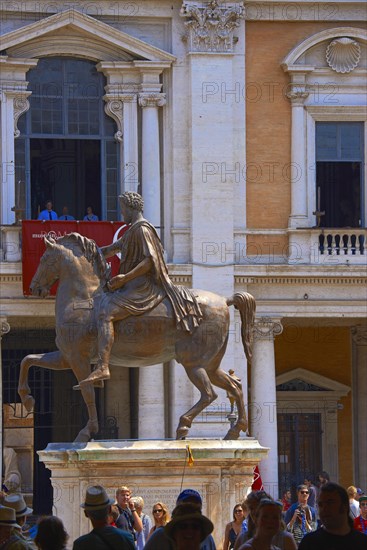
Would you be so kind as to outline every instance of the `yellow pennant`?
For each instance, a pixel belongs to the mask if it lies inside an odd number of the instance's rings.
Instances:
[[[190,467],[192,467],[194,464],[194,459],[189,445],[186,446],[187,454],[187,462]]]

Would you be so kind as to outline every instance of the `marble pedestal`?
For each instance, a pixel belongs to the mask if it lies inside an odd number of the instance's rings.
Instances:
[[[261,447],[258,441],[252,438],[230,441],[207,439],[196,439],[184,441],[166,440],[142,440],[94,441],[87,443],[51,443],[42,451],[38,451],[39,458],[52,473],[51,480],[54,492],[54,513],[62,519],[70,536],[70,543],[79,536],[88,532],[91,527],[80,506],[83,501],[87,486],[97,484],[105,486],[110,496],[114,497],[116,488],[121,485],[128,485],[135,496],[143,496],[145,503],[144,511],[151,516],[152,504],[158,500],[164,501],[172,511],[181,488],[193,488],[199,491],[203,499],[203,513],[213,521],[215,528],[213,535],[216,541],[218,550],[222,547],[225,524],[231,520],[233,505],[243,500],[253,480],[253,468],[268,454],[268,449]],[[194,459],[194,466],[187,466],[186,447],[189,443]]]

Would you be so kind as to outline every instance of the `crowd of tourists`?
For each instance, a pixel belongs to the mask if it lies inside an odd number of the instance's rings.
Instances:
[[[19,492],[3,495],[0,511],[0,550],[65,550],[69,548],[79,550],[217,550],[212,534],[215,527],[211,520],[202,513],[202,497],[195,489],[185,489],[178,495],[175,508],[171,511],[160,499],[152,505],[152,518],[144,512],[144,499],[139,496],[133,496],[128,486],[118,487],[114,499],[109,497],[105,488],[99,484],[87,488],[84,500],[80,505],[92,528],[89,533],[71,541],[61,520],[55,516],[43,517],[30,529],[26,518],[33,512]],[[297,488],[297,501],[292,502],[287,491],[278,502],[263,490],[251,491],[244,501],[233,508],[233,519],[226,525],[223,550],[360,550],[367,550],[367,499],[362,490],[352,486],[347,489],[327,479],[316,489],[312,506],[307,502],[313,493],[311,480],[307,480]]]

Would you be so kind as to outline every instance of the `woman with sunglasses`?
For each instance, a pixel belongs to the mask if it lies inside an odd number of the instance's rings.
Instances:
[[[169,522],[170,518],[167,506],[161,502],[157,502],[153,505],[152,512],[153,516],[154,524],[149,533],[149,538],[154,531],[159,528],[165,526]]]
[[[245,520],[245,515],[240,503],[239,503],[234,506],[233,511],[233,521],[229,522],[226,526],[225,531],[225,537],[223,546],[223,550],[233,550],[235,542],[238,535],[243,529],[243,523]]]

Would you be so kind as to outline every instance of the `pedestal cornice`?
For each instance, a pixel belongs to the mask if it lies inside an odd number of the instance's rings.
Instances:
[[[72,467],[79,463],[79,467],[84,463],[91,465],[97,462],[102,466],[109,467],[117,461],[128,464],[135,464],[140,461],[154,460],[150,466],[154,467],[154,461],[157,457],[157,452],[159,452],[160,459],[178,467],[182,466],[186,451],[186,447],[189,443],[197,467],[203,465],[207,466],[212,462],[223,464],[223,462],[234,463],[252,461],[256,456],[260,459],[265,458],[268,452],[267,448],[261,446],[255,438],[248,438],[233,441],[208,439],[186,440],[128,440],[106,441],[93,441],[86,444],[82,443],[50,443],[45,450],[38,451],[39,459],[47,465],[52,464],[53,469],[57,468],[57,464],[68,464]],[[155,465],[161,467],[161,463]]]

